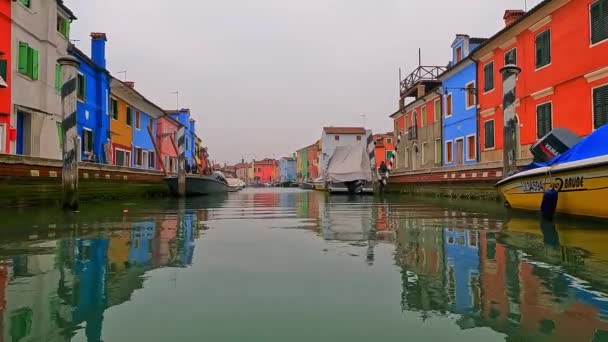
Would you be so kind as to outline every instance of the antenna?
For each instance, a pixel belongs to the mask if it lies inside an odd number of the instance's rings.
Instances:
[[[524,0],[524,9],[527,13],[527,0]]]
[[[362,118],[363,127],[365,128],[366,120],[366,115],[364,114],[360,114],[360,115]]]
[[[125,70],[117,72],[117,74],[124,74],[124,81],[127,81],[127,70]]]
[[[175,94],[176,96],[176,110],[180,111],[178,110],[180,109],[179,106],[179,91],[174,91],[176,92],[171,92],[171,94]]]
[[[421,48],[419,48],[418,58],[419,62],[419,67],[421,67]]]

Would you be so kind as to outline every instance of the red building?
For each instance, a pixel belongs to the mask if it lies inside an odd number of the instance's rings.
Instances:
[[[12,41],[11,36],[11,5],[13,1],[7,0],[0,0],[0,88],[0,153],[10,153],[10,135],[11,91],[11,45]]]
[[[375,154],[376,166],[378,169],[383,161],[388,165],[388,161],[394,152],[394,136],[393,132],[383,134],[377,134],[373,136],[375,147]]]
[[[267,158],[263,160],[254,162],[254,183],[262,184],[265,183],[272,183],[278,181],[278,163],[276,160]]]
[[[529,147],[547,132],[556,127],[564,127],[581,136],[587,135],[600,126],[608,123],[608,31],[608,0],[545,0],[528,12],[518,11],[507,11],[504,16],[505,28],[492,37],[472,53],[472,58],[477,62],[480,146],[482,163],[502,160],[503,138],[503,115],[502,106],[503,90],[500,70],[508,60],[522,69],[516,83],[516,111],[519,130],[516,135],[520,147],[517,158],[530,158]]]
[[[177,173],[178,168],[177,161],[178,154],[176,142],[177,132],[180,125],[178,121],[166,115],[157,119],[157,127],[156,146],[159,150],[158,157],[158,163],[159,169],[162,169],[161,165],[165,167],[165,172],[170,173]]]
[[[307,166],[308,173],[308,177],[312,180],[316,180],[319,176],[319,159],[320,149],[319,147],[320,141],[318,141],[307,148],[307,155],[308,167]]]

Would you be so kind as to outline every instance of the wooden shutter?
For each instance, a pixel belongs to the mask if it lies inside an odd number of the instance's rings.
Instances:
[[[39,72],[39,54],[37,50],[33,49],[30,48],[31,58],[31,75],[30,75],[33,80],[38,80]]]
[[[594,121],[594,128],[596,129],[602,126],[608,122],[608,86],[604,86],[599,88],[594,89],[593,94],[593,99]]]
[[[537,35],[536,40],[536,68],[539,68],[548,64],[551,62],[550,34],[550,30],[547,30]]]
[[[494,121],[486,121],[484,124],[485,138],[484,147],[487,148],[493,148],[494,146]]]
[[[27,74],[28,58],[29,47],[27,43],[21,42],[20,41],[19,46],[19,47],[18,70],[20,74]]]
[[[2,77],[7,83],[7,61],[5,60],[0,60],[0,77]]]
[[[552,128],[551,120],[552,112],[552,106],[550,103],[546,103],[537,107],[537,138],[540,139],[549,132]]]
[[[494,89],[493,64],[493,62],[490,62],[490,63],[484,66],[484,91],[489,91],[493,89]]]
[[[604,30],[602,20],[602,0],[601,0],[592,4],[590,8],[591,35],[591,39],[593,44],[594,44],[602,40],[604,35]]]

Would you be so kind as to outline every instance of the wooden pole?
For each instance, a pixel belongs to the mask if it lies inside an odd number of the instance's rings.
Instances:
[[[62,113],[62,156],[63,160],[62,177],[62,186],[63,190],[62,197],[62,205],[65,210],[78,210],[79,206],[78,189],[78,156],[80,149],[78,142],[77,125],[76,121],[77,115],[77,92],[78,88],[77,73],[77,69],[80,64],[78,60],[70,56],[58,58],[57,62],[62,66],[62,75],[63,85],[61,91]]]
[[[160,164],[161,168],[165,174],[166,175],[168,174],[164,162],[161,157],[160,151],[157,145],[156,139],[154,135],[150,126],[149,127],[148,125],[147,130],[149,134],[155,151],[156,161]]]

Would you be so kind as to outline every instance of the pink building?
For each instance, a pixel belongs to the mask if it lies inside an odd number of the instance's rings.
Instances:
[[[177,159],[178,155],[177,150],[177,133],[180,123],[176,120],[167,115],[157,118],[157,130],[156,145],[158,149],[158,161],[159,169],[164,169],[166,173],[177,173],[178,166]]]

